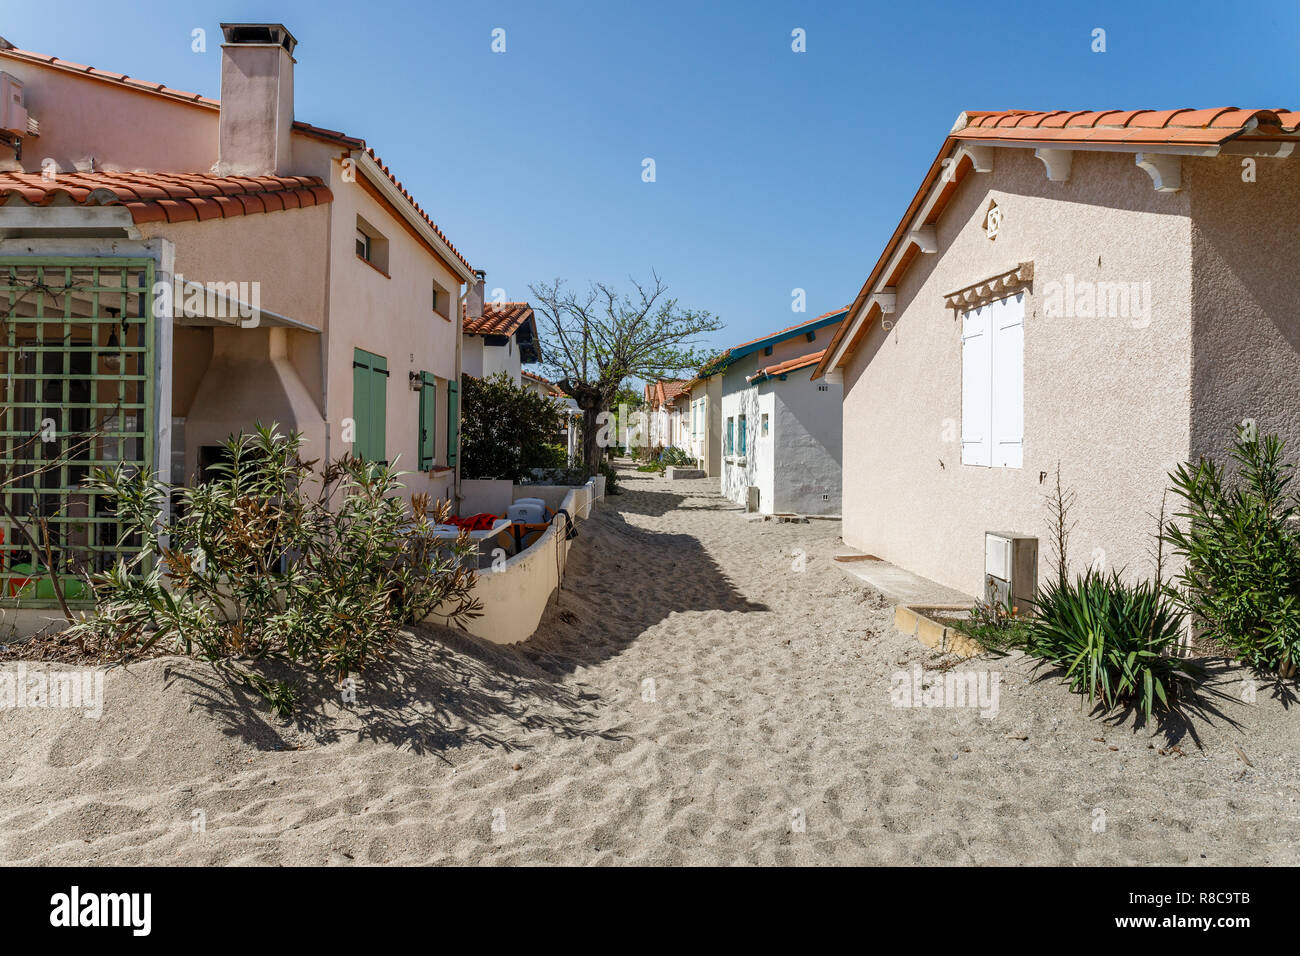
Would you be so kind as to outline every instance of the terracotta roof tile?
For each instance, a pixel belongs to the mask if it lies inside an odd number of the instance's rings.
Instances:
[[[0,173],[0,204],[16,194],[32,205],[47,205],[64,195],[81,205],[120,205],[129,209],[134,223],[196,221],[292,208],[304,208],[333,201],[332,192],[316,177],[220,177],[198,174],[101,172],[77,173],[46,177],[42,174]]]
[[[826,350],[822,350],[759,369],[755,375],[748,377],[750,381],[761,378],[773,377],[818,364]]]
[[[0,49],[0,57],[6,56],[43,64],[111,83],[212,109],[220,109],[220,100],[185,91],[168,88],[164,84],[135,79],[128,76],[75,63],[53,56],[15,48]],[[401,185],[372,149],[368,149],[364,139],[295,120],[293,128],[296,132],[340,145],[349,149],[366,151],[389,178],[401,189]],[[408,192],[402,189],[403,195],[421,217],[447,246],[455,257],[468,269],[472,268],[467,260]],[[318,193],[316,203],[330,201],[320,198]],[[313,181],[319,185],[319,179]]]
[[[507,302],[505,303],[486,303],[482,317],[470,319],[467,315],[463,319],[463,329],[466,333],[478,335],[511,335],[534,316],[533,309],[528,302]]]

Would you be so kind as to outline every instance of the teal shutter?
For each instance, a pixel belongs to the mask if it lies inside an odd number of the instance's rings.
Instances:
[[[448,381],[447,437],[447,464],[452,467],[456,466],[457,458],[459,430],[458,383]]]
[[[429,372],[420,371],[420,394],[418,450],[419,450],[419,469],[426,472],[435,466],[436,444],[436,380]]]
[[[747,417],[743,415],[738,416],[739,449],[738,454],[742,456],[746,455],[747,447],[746,435],[747,429],[746,430]]]
[[[353,455],[368,461],[386,462],[386,395],[388,376],[386,358],[360,349],[354,349],[354,403],[353,416],[356,430]]]
[[[726,426],[726,454],[732,454],[734,449],[734,419],[728,416]]]

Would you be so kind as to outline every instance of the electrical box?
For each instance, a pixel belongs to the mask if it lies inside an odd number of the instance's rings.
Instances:
[[[1021,615],[1031,613],[1037,590],[1038,541],[1036,537],[1007,532],[986,532],[985,603],[1001,608],[1010,605]]]
[[[24,101],[23,83],[15,77],[7,73],[0,73],[0,129],[18,136],[28,136],[28,116]]]

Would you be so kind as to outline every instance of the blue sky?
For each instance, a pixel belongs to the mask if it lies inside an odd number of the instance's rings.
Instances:
[[[482,2],[473,4],[348,2],[136,2],[127,6],[72,0],[58,5],[9,5],[0,32],[18,46],[217,96],[221,21],[283,21],[297,38],[296,118],[366,138],[469,259],[511,298],[528,298],[528,283],[552,278],[620,284],[656,269],[683,305],[717,312],[728,327],[705,343],[722,347],[793,323],[791,289],[806,289],[808,318],[852,300],[961,109],[1153,108],[1226,106],[1298,108],[1300,3],[922,3]],[[209,31],[205,55],[189,49],[194,27]],[[791,51],[793,29],[806,30],[807,53]],[[1106,53],[1091,52],[1093,29],[1106,30]],[[655,159],[657,182],[642,182],[642,159]],[[490,50],[495,28],[505,29],[506,53]]]

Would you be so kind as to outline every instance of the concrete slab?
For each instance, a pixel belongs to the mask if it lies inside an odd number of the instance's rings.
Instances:
[[[855,549],[842,547],[835,556],[835,563],[848,574],[861,580],[878,590],[889,600],[899,604],[916,605],[972,606],[975,602],[975,598],[877,558],[872,558]],[[842,561],[837,559],[845,556],[859,560]]]

